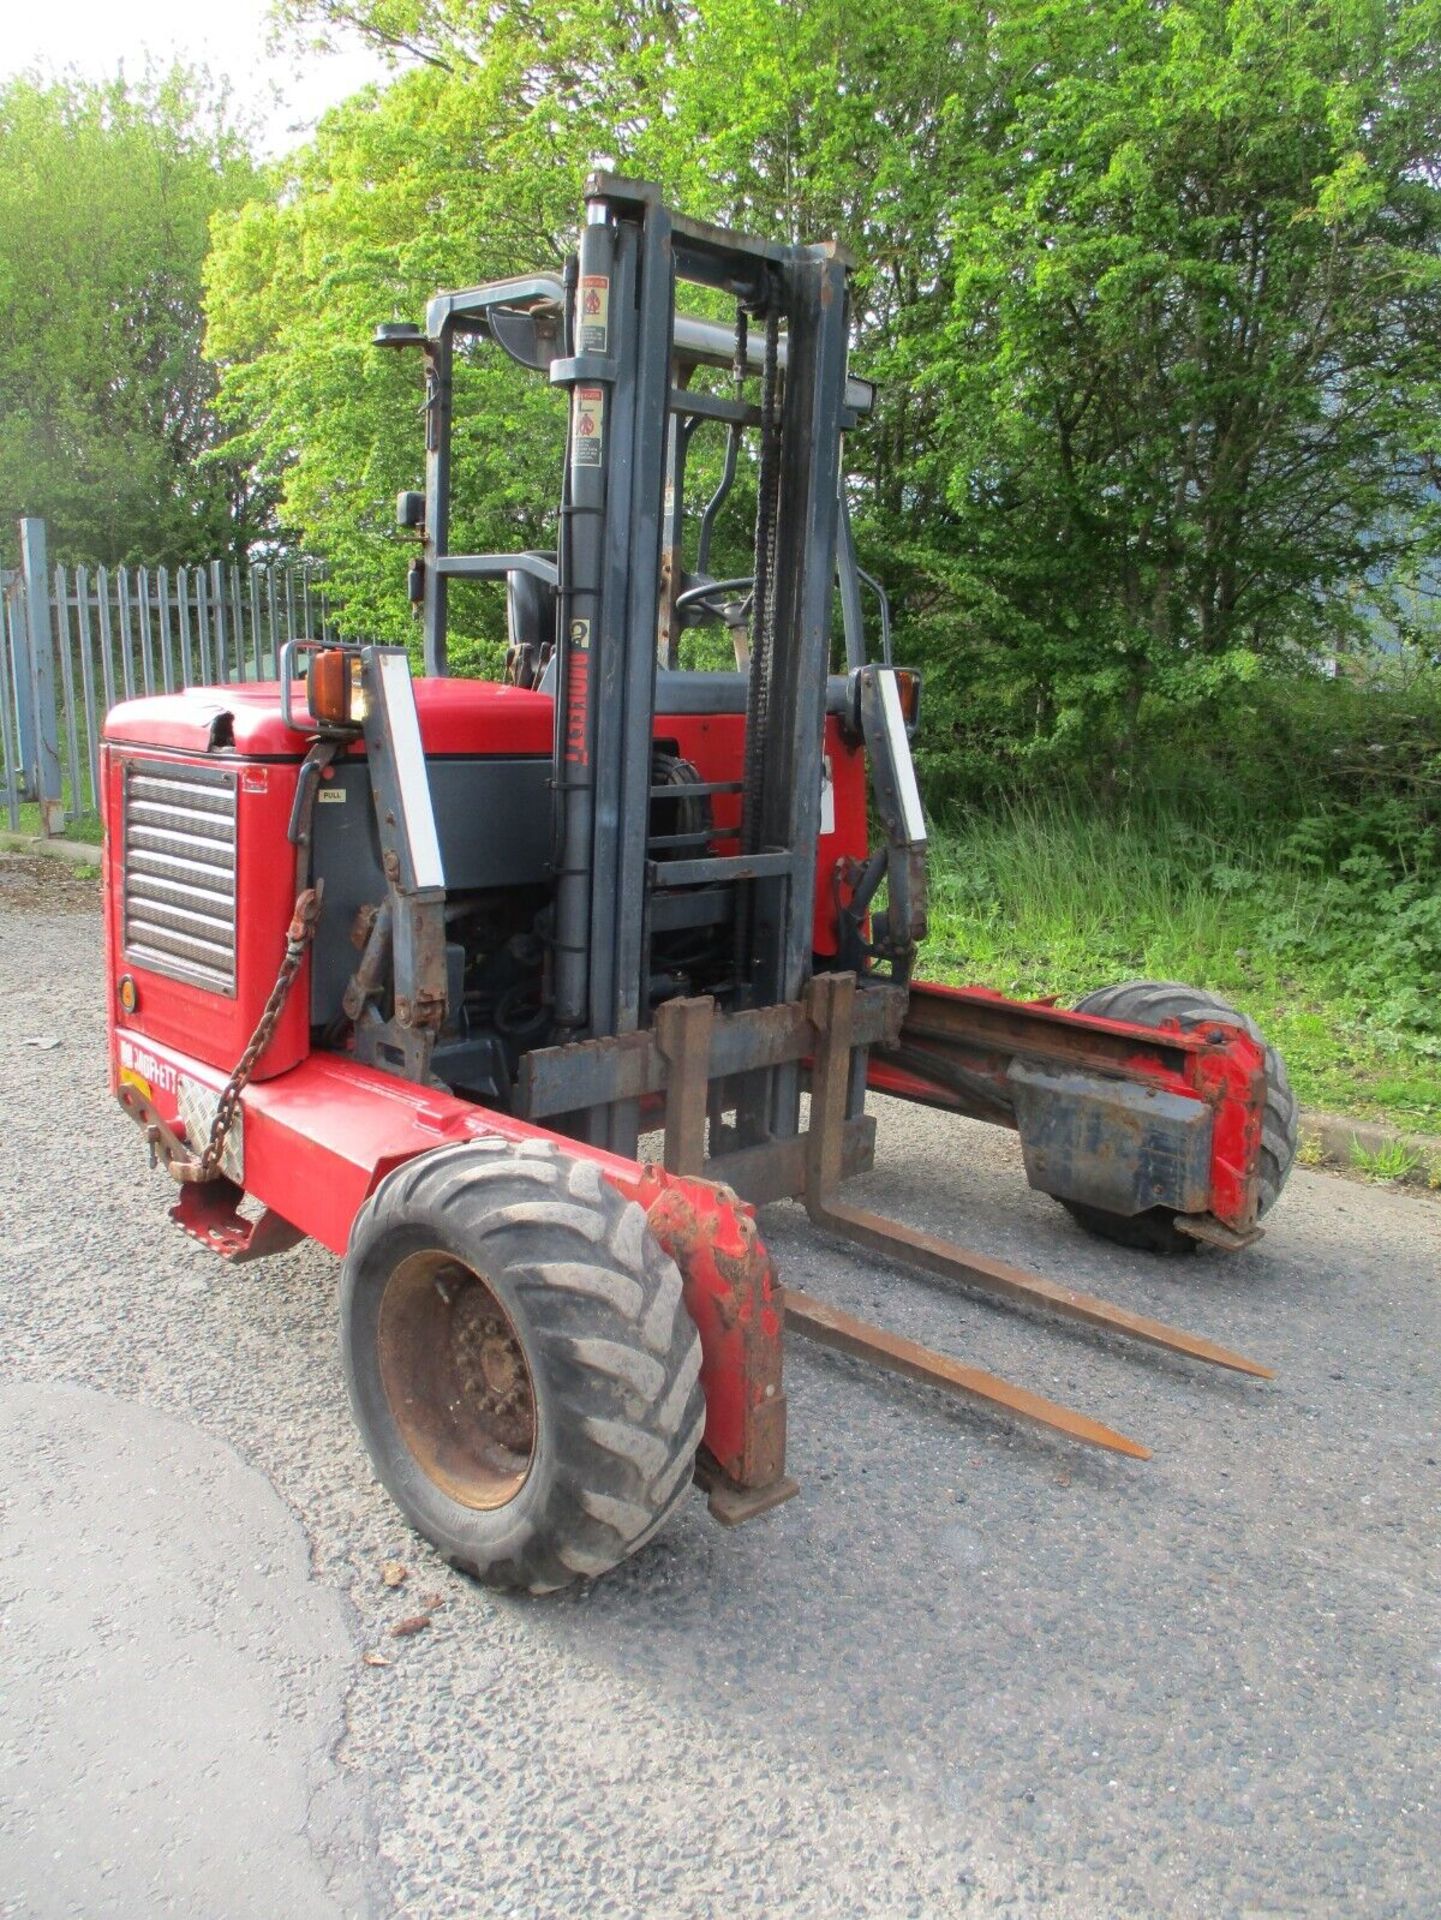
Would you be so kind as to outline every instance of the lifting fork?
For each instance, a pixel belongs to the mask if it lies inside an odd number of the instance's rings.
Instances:
[[[957,1281],[969,1288],[1133,1338],[1182,1355],[1262,1379],[1274,1378],[1274,1371],[1210,1341],[860,1208],[839,1197],[842,1135],[850,1079],[856,984],[854,974],[815,975],[808,987],[807,1010],[818,1037],[811,1065],[810,1127],[807,1135],[805,1205],[814,1224],[870,1251]],[[1081,1414],[844,1313],[794,1290],[786,1289],[786,1321],[797,1333],[893,1372],[961,1392],[1090,1444],[1138,1458],[1150,1458],[1149,1449]]]

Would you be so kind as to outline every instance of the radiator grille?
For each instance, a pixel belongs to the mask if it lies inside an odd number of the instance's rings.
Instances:
[[[128,762],[124,775],[124,948],[130,960],[156,972],[227,995],[235,995],[235,897],[236,783],[233,771],[149,762]]]

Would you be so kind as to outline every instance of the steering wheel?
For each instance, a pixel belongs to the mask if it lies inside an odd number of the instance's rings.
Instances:
[[[748,611],[753,598],[754,576],[745,576],[733,579],[705,582],[682,591],[675,601],[675,613],[680,616],[694,608],[713,619],[725,621],[728,602],[725,596],[733,596],[739,589],[749,589],[742,604],[742,612]]]

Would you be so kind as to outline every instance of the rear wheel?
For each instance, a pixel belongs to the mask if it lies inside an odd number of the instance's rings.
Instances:
[[[1187,1030],[1216,1019],[1239,1027],[1265,1049],[1266,1096],[1261,1149],[1258,1218],[1266,1213],[1280,1195],[1295,1159],[1298,1141],[1298,1105],[1279,1051],[1266,1042],[1256,1022],[1216,995],[1178,983],[1134,981],[1090,993],[1078,1003],[1076,1011],[1153,1028],[1174,1020]],[[1125,1246],[1170,1256],[1197,1252],[1198,1241],[1177,1229],[1175,1212],[1162,1206],[1134,1216],[1124,1216],[1069,1201],[1061,1202],[1085,1229]]]
[[[593,1164],[543,1144],[473,1141],[427,1153],[385,1178],[357,1218],[341,1277],[342,1353],[354,1415],[379,1477],[410,1522],[455,1565],[492,1585],[544,1591],[609,1570],[649,1538],[685,1498],[704,1424],[698,1333],[683,1304],[680,1274],[650,1233],[643,1208],[616,1193]]]

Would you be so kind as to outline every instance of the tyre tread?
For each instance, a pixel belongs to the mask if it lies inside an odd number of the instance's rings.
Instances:
[[[1265,1051],[1266,1100],[1262,1120],[1258,1217],[1264,1216],[1280,1195],[1295,1159],[1299,1136],[1299,1108],[1283,1059],[1252,1018],[1217,995],[1178,982],[1133,980],[1089,993],[1078,1003],[1075,1011],[1156,1028],[1173,1019],[1186,1031],[1211,1019],[1238,1026]],[[1122,1216],[1076,1202],[1061,1202],[1085,1229],[1125,1246],[1161,1254],[1182,1255],[1197,1253],[1200,1243],[1177,1228],[1173,1211],[1162,1206],[1134,1216]]]
[[[619,1194],[594,1163],[564,1155],[550,1143],[461,1142],[433,1150],[382,1181],[358,1215],[342,1275],[342,1325],[352,1405],[378,1473],[408,1518],[448,1559],[488,1584],[549,1592],[577,1577],[595,1577],[648,1541],[687,1496],[696,1451],[705,1427],[699,1337],[685,1305],[679,1272],[651,1234],[643,1207]],[[548,1384],[547,1443],[555,1457],[543,1504],[528,1528],[488,1526],[493,1516],[458,1507],[421,1475],[394,1430],[372,1415],[376,1392],[365,1393],[351,1334],[358,1300],[418,1244],[445,1245],[481,1270],[523,1327],[523,1340]],[[494,1556],[486,1554],[486,1532],[498,1534]]]

